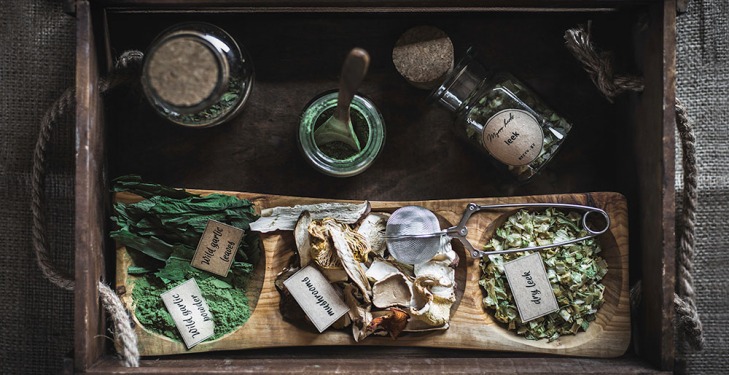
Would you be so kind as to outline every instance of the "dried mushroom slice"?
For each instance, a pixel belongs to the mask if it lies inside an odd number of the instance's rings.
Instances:
[[[369,268],[366,272],[366,275],[369,281],[374,284],[378,281],[383,279],[392,274],[401,273],[399,269],[389,262],[381,259],[375,259],[372,263]]]
[[[386,248],[385,234],[387,221],[390,215],[386,213],[371,213],[364,218],[357,229],[357,232],[361,234],[365,240],[372,252],[383,258]]]
[[[374,283],[372,287],[372,293],[373,295],[372,302],[375,307],[384,308],[399,306],[400,307],[409,307],[413,295],[411,283],[405,276],[400,273],[393,273]]]
[[[297,224],[295,234],[295,238],[298,248],[300,259],[310,258],[317,266],[330,283],[345,282],[348,280],[348,276],[330,239],[329,228],[319,220],[311,220],[311,216],[306,211],[302,216]]]
[[[406,330],[411,331],[423,331],[435,328],[443,329],[448,328],[449,324],[451,308],[456,301],[455,292],[455,268],[458,258],[448,239],[444,238],[439,251],[431,260],[415,267],[414,271],[416,277],[412,289],[413,295],[410,308],[411,319]]]
[[[325,270],[334,269],[342,269],[343,265],[331,240],[330,227],[320,220],[313,220],[308,227],[308,233],[310,234],[311,250],[311,256],[313,260],[320,268]]]
[[[297,222],[302,212],[306,211],[310,212],[312,220],[318,220],[326,218],[332,218],[340,222],[347,224],[354,224],[358,222],[370,212],[371,207],[369,202],[366,201],[360,204],[348,203],[324,203],[308,205],[299,205],[291,207],[275,207],[262,210],[260,218],[250,224],[251,230],[263,233],[279,230],[294,230]]]
[[[360,249],[366,249],[366,244],[358,237],[346,232],[351,230],[348,226],[340,224],[330,219],[326,219],[322,221],[328,229],[332,242],[343,267],[355,285],[360,288],[364,301],[370,303],[371,288],[364,271],[360,263],[356,258],[357,253],[361,254],[367,252]]]
[[[437,327],[446,325],[449,323],[451,307],[455,301],[454,284],[446,285],[441,284],[444,278],[436,278],[428,275],[428,276],[417,277],[413,285],[413,296],[410,310],[412,319],[420,321],[431,327]]]
[[[319,219],[312,212],[303,210],[294,226],[294,238],[299,255],[297,267],[304,267],[313,263],[342,295],[350,310],[348,314],[333,324],[333,329],[342,329],[351,325],[354,339],[357,343],[370,335],[398,337],[403,331],[414,332],[448,329],[451,307],[455,301],[455,267],[459,260],[450,245],[449,239],[444,239],[439,252],[429,261],[416,266],[399,263],[387,254],[384,235],[388,214],[382,213],[369,214],[356,226],[340,222],[337,218],[327,217]],[[300,315],[295,317],[301,323]]]
[[[309,226],[312,222],[311,215],[308,211],[304,211],[299,218],[294,229],[294,237],[299,258],[300,268],[307,266],[312,260],[312,245],[309,230]]]
[[[396,308],[392,308],[387,310],[375,312],[372,313],[373,318],[367,328],[368,331],[375,335],[389,335],[395,340],[405,329],[408,323],[409,315],[403,310]]]
[[[453,285],[455,278],[455,269],[450,266],[448,262],[433,261],[424,263],[415,267],[415,274],[419,277],[423,277],[427,276],[439,279],[441,284],[446,285]]]
[[[372,333],[366,329],[372,321],[371,306],[370,302],[361,302],[363,299],[359,289],[354,285],[347,283],[344,287],[344,298],[345,302],[350,309],[348,313],[352,323],[352,331],[355,342],[358,342],[362,340]]]

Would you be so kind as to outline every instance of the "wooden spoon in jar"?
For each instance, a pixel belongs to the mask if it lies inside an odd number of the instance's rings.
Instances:
[[[339,85],[339,89],[336,109],[331,117],[318,128],[314,131],[314,139],[317,145],[321,145],[337,141],[343,142],[358,152],[361,150],[360,144],[352,126],[350,115],[350,104],[356,92],[364,78],[367,72],[370,60],[369,55],[364,49],[359,48],[355,48],[350,51],[343,64]]]

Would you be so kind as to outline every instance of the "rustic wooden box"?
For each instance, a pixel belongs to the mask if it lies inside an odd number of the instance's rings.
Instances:
[[[194,372],[349,372],[404,371],[413,373],[474,372],[586,372],[633,373],[672,370],[674,359],[672,299],[674,291],[674,207],[675,0],[657,1],[611,0],[579,1],[575,0],[355,1],[198,0],[72,0],[67,3],[77,18],[76,288],[74,369],[80,372],[103,373],[142,372],[171,373]],[[141,369],[124,369],[113,354],[96,288],[99,280],[113,280],[114,248],[107,238],[109,207],[109,178],[126,173],[141,173],[146,179],[176,186],[319,197],[388,200],[438,199],[599,191],[617,191],[627,196],[630,208],[631,283],[642,278],[644,293],[642,307],[633,318],[633,344],[626,354],[616,359],[590,359],[479,351],[385,347],[285,348],[227,352],[143,359]],[[447,114],[424,103],[425,94],[397,80],[389,55],[396,36],[410,26],[430,23],[451,32],[457,52],[465,50],[466,42],[481,48],[484,62],[510,71],[534,87],[549,103],[576,123],[568,143],[545,172],[526,185],[517,185],[495,171],[454,136]],[[140,100],[113,93],[102,100],[98,87],[99,78],[109,72],[112,56],[131,48],[142,49],[165,27],[183,20],[208,20],[223,27],[251,52],[258,72],[254,92],[244,113],[230,124],[202,131],[174,127],[161,120]],[[310,170],[299,156],[291,127],[306,102],[317,93],[335,87],[343,52],[355,44],[367,48],[374,60],[363,90],[383,109],[388,127],[386,149],[371,170],[355,178],[339,180],[322,176]],[[591,81],[562,45],[563,30],[592,19],[597,44],[616,53],[617,69],[644,75],[646,86],[644,93],[625,95],[611,105],[598,94]]]

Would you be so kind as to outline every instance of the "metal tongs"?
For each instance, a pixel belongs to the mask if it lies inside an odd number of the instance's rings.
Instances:
[[[574,243],[598,236],[606,232],[610,226],[610,219],[608,214],[603,210],[595,207],[573,204],[551,203],[531,203],[513,204],[479,205],[470,202],[466,208],[462,217],[458,225],[448,228],[444,230],[445,234],[451,237],[459,240],[474,258],[481,258],[487,255],[496,254],[501,254],[528,251],[538,251]],[[582,218],[582,228],[589,233],[586,236],[579,238],[559,243],[531,247],[492,251],[486,251],[476,250],[467,238],[468,232],[466,225],[471,216],[479,211],[504,208],[511,208],[509,207],[532,208],[563,208],[584,211]],[[598,213],[602,215],[606,222],[605,227],[600,230],[594,230],[587,225],[588,216],[594,213]]]

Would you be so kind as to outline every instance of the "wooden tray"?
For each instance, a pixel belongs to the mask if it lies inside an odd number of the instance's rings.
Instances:
[[[273,285],[277,275],[288,264],[295,248],[292,232],[280,231],[262,235],[264,255],[253,276],[248,294],[253,313],[247,323],[237,330],[221,338],[200,344],[188,351],[183,344],[146,330],[135,318],[141,355],[164,355],[218,350],[248,349],[287,346],[336,345],[417,346],[468,349],[531,352],[594,357],[617,357],[624,353],[630,343],[630,329],[628,275],[628,218],[626,199],[616,192],[525,197],[396,202],[371,202],[373,211],[391,212],[404,205],[421,205],[433,211],[441,218],[443,227],[458,224],[466,204],[529,203],[535,202],[587,204],[604,209],[610,215],[612,224],[608,232],[598,237],[603,251],[599,254],[608,262],[608,272],[603,281],[605,288],[605,302],[587,331],[561,337],[551,343],[546,340],[527,340],[505,329],[494,321],[482,305],[483,292],[478,283],[480,275],[479,261],[467,256],[460,242],[453,240],[454,248],[462,259],[456,271],[457,301],[452,309],[450,328],[443,332],[404,335],[395,340],[383,337],[369,337],[357,344],[353,341],[350,329],[328,330],[321,334],[303,330],[283,320],[279,310],[279,294]],[[515,210],[483,211],[473,216],[468,224],[470,242],[483,244],[492,236],[498,224]],[[326,200],[319,199],[245,193],[221,192],[253,201],[259,210],[270,207],[318,203]],[[132,292],[135,280],[125,272],[132,261],[125,248],[121,246],[117,251],[117,287],[124,286],[126,291],[122,298],[128,309],[133,312]],[[138,197],[123,193],[116,196],[117,201],[128,202],[138,201]],[[195,191],[204,194],[211,191]]]
[[[641,373],[671,370],[674,366],[673,298],[675,287],[675,137],[675,0],[422,0],[64,0],[77,19],[75,229],[75,328],[72,370],[89,373],[201,373],[231,371],[242,373],[328,373],[379,371],[423,373],[568,373],[572,372]],[[357,345],[276,348],[216,352],[142,359],[141,369],[123,368],[108,337],[109,332],[97,290],[98,280],[115,280],[115,245],[108,238],[110,208],[109,179],[127,173],[142,174],[146,180],[177,186],[324,198],[393,201],[539,195],[591,191],[618,191],[630,201],[630,285],[642,280],[642,303],[633,311],[631,348],[619,359],[575,358],[543,354],[417,347]],[[528,185],[515,184],[499,174],[441,123],[450,123],[449,114],[421,102],[425,94],[406,85],[387,61],[391,43],[409,26],[432,24],[447,30],[461,52],[473,41],[480,46],[486,64],[512,72],[536,90],[552,106],[576,124],[555,160]],[[188,20],[205,20],[225,28],[247,47],[257,67],[256,85],[245,112],[229,124],[203,131],[173,127],[154,114],[139,97],[126,98],[122,89],[102,97],[98,83],[113,65],[113,58],[128,48],[143,50],[156,34],[172,24]],[[363,91],[377,102],[387,119],[387,141],[382,155],[364,175],[344,180],[323,177],[309,168],[298,153],[293,135],[298,112],[316,93],[336,87],[339,60],[355,41],[374,57]],[[564,48],[563,31],[592,20],[592,36],[602,49],[615,52],[615,70],[644,76],[645,89],[641,94],[624,94],[611,103],[602,98],[580,65]],[[306,47],[313,44],[320,46],[314,54]],[[413,141],[425,147],[411,147]]]

